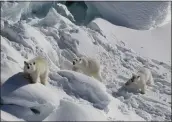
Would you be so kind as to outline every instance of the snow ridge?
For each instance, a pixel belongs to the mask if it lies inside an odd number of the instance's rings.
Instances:
[[[117,29],[118,27],[101,18],[94,20],[87,26],[77,26],[66,16],[59,13],[55,8],[51,7],[45,17],[41,18],[34,16],[29,16],[27,20],[16,21],[16,17],[20,18],[21,14],[16,8],[20,3],[13,2],[15,3],[3,3],[8,7],[13,6],[17,15],[11,22],[7,20],[6,15],[2,16],[1,25],[4,25],[1,29],[1,97],[1,120],[9,121],[11,120],[16,121],[20,120],[31,121],[92,121],[145,121],[170,121],[172,116],[171,109],[171,65],[151,59],[138,54],[132,49],[127,46],[127,41],[117,37],[119,36],[113,30]],[[48,82],[45,86],[39,83],[34,84],[30,84],[28,80],[23,77],[23,69],[24,61],[32,58],[38,55],[41,55],[47,59],[50,67],[50,70]],[[144,66],[147,67],[151,70],[155,84],[147,89],[146,94],[142,94],[124,89],[124,84],[139,68]],[[72,59],[84,55],[94,57],[100,61],[101,67],[101,74],[103,78],[103,83],[95,79],[84,74],[72,71]],[[7,15],[13,18],[12,13]],[[125,30],[123,34],[128,34]],[[62,7],[64,11],[68,10]],[[3,9],[3,11],[8,11],[7,9]]]

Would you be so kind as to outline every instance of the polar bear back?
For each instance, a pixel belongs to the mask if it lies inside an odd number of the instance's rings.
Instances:
[[[48,61],[47,63],[46,59],[43,58],[39,56],[29,61],[30,62],[35,62],[36,64],[36,70],[40,72],[41,74],[48,70]]]
[[[98,61],[94,59],[90,58],[88,58],[88,69],[92,72],[94,73],[99,72],[100,68],[100,65]]]
[[[79,66],[83,73],[84,71],[84,73],[89,75],[94,74],[98,74],[100,70],[100,66],[98,61],[96,59],[88,57],[82,57],[81,59],[83,60],[82,64],[79,65],[81,66]]]
[[[149,79],[150,81],[150,77],[152,77],[151,71],[147,68],[140,68],[138,72],[137,71],[137,75],[139,75],[142,82],[143,82],[147,83],[148,81]]]

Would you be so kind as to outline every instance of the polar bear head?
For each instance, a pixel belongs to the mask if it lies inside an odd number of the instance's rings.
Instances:
[[[86,66],[87,66],[87,59],[84,57],[80,57],[82,58],[77,58],[73,59],[73,65],[77,67],[82,68]]]
[[[24,72],[29,73],[31,73],[35,71],[36,69],[36,62],[32,61],[34,62],[28,62],[24,61]]]
[[[131,78],[124,84],[127,86],[128,86],[134,83],[136,83],[140,80],[140,76],[138,75],[133,74]]]
[[[73,61],[73,65],[76,65],[77,62],[81,62],[79,60],[79,58],[74,58]],[[80,58],[80,60],[81,60],[81,59]]]

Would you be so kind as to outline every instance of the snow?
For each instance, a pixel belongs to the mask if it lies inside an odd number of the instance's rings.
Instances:
[[[89,101],[96,107],[103,109],[108,105],[110,100],[109,99],[109,95],[107,94],[105,86],[98,81],[85,76],[80,73],[73,73],[65,71],[59,71],[58,74],[63,77],[65,77],[69,80],[68,81],[64,81],[61,83],[64,89],[68,94],[72,94],[76,96],[76,97],[80,97]]]
[[[108,40],[114,40],[111,38],[116,38],[116,40],[113,42],[117,43],[115,41],[117,40],[121,41],[122,39],[130,49],[131,48],[137,53],[148,58],[152,59],[156,59],[162,62],[164,62],[170,64],[171,62],[171,39],[171,24],[170,22],[162,27],[150,30],[141,30],[143,31],[130,29],[123,27],[117,26],[113,26],[112,24],[105,21],[101,19],[98,18],[94,20],[90,23],[98,23],[90,28],[97,31],[100,33],[99,31],[101,30],[103,35],[105,34],[108,35],[109,33],[110,37],[109,36]]]
[[[138,1],[129,2],[131,1],[115,2],[104,2],[106,1],[100,2],[96,2],[98,1],[93,2],[87,1],[86,4],[90,10],[87,10],[88,17],[93,18],[92,16],[98,16],[102,17],[107,20],[116,25],[124,26],[129,28],[147,30],[152,28],[159,27],[171,21],[171,2],[167,1],[167,2],[154,2],[148,1],[150,2],[144,1],[145,2]]]
[[[53,113],[52,113],[43,121],[106,121],[106,117],[103,112],[100,111],[95,109],[91,106],[86,104],[85,106],[85,104],[83,105],[79,103],[78,104],[71,102],[63,100],[61,102],[60,100],[60,105],[57,110]]]
[[[24,20],[20,18],[21,12],[16,12],[17,16],[13,18],[12,13],[7,15],[2,15],[1,25],[4,25],[1,29],[1,116],[1,120],[10,121],[17,121],[21,120],[30,121],[145,121],[170,121],[172,116],[171,109],[171,65],[168,63],[170,55],[170,49],[168,44],[170,44],[170,28],[169,23],[159,27],[144,31],[140,30],[135,30],[111,24],[109,21],[99,18],[92,21],[86,26],[79,26],[69,20],[69,18],[61,13],[55,7],[50,7],[49,11],[43,17],[31,16],[25,13],[33,10],[37,11],[38,3],[31,3],[27,6],[20,7],[20,10],[28,9],[21,14],[26,15]],[[40,54],[47,59],[50,67],[48,82],[44,86],[40,83],[31,84],[28,79],[24,77],[23,70],[24,61],[32,58]],[[79,56],[84,55],[96,58],[101,63],[101,74],[103,78],[103,83],[97,80],[84,74],[72,71],[72,59]],[[124,83],[131,77],[132,73],[137,72],[139,68],[145,66],[151,70],[154,80],[154,85],[147,88],[146,94],[141,94],[124,88]],[[12,6],[14,10],[19,11],[15,8],[20,4],[16,2],[12,3],[4,2],[2,7],[4,13],[9,12],[8,7]],[[68,13],[64,6],[59,3],[65,13]],[[46,2],[40,2],[40,5],[46,5]],[[7,20],[8,16],[11,16],[10,20]],[[162,44],[165,39],[165,45]],[[149,45],[153,44],[154,48]],[[138,48],[143,45],[143,48]]]
[[[18,118],[6,112],[1,110],[1,121],[25,121],[23,120]],[[8,119],[7,120],[7,118],[8,118]]]
[[[22,13],[26,11],[26,7],[27,9],[29,6],[29,2],[23,2],[19,3],[15,2],[16,3],[5,2],[2,6],[2,10],[3,10],[1,14],[1,17],[5,18],[10,20],[10,23],[15,23],[20,20],[20,19],[22,15]]]
[[[3,101],[4,102],[10,104],[14,104],[23,106],[28,107],[33,107],[38,105],[39,104],[51,103],[53,105],[58,103],[58,100],[54,99],[58,96],[57,95],[49,93],[51,91],[42,85],[38,84],[29,84],[29,81],[26,81],[23,77],[24,74],[20,73],[16,74],[11,77],[5,82],[1,88],[2,92],[1,94],[1,98]],[[51,94],[50,98],[45,97],[44,98],[45,94],[44,92],[37,92],[38,90],[45,91],[48,95]],[[36,85],[38,86],[35,86]]]
[[[57,11],[63,15],[64,16],[68,18],[72,21],[76,21],[75,20],[73,16],[68,10],[66,6],[58,3],[57,6]]]

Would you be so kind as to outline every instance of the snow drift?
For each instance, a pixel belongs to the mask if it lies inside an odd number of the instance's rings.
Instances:
[[[23,120],[18,118],[6,112],[1,110],[1,121],[25,121]],[[7,118],[8,118],[8,119],[7,120]]]
[[[95,105],[93,106],[100,108],[100,109],[104,109],[109,103],[109,95],[107,94],[105,86],[102,85],[104,84],[98,83],[101,81],[99,81],[81,74],[82,73],[75,73],[64,71],[59,71],[58,74],[63,77],[65,77],[69,80],[68,81],[64,81],[61,83],[64,89],[67,93],[73,94],[77,97],[80,97],[89,101]]]
[[[2,5],[2,12],[1,16],[4,18],[9,19],[11,23],[15,23],[21,19],[30,20],[31,17],[35,17],[36,16],[40,18],[45,16],[48,12],[51,7],[54,7],[58,12],[60,14],[68,18],[75,23],[75,19],[77,24],[81,24],[87,23],[87,24],[94,19],[98,17],[101,17],[107,20],[116,25],[118,25],[130,28],[142,30],[146,30],[154,28],[159,27],[166,24],[171,21],[171,2],[167,1],[160,1],[154,2],[156,1],[150,2],[152,1],[146,2],[148,1],[142,2],[138,1],[130,2],[117,2],[96,2],[98,1],[92,2],[87,1],[83,2],[84,1],[78,2],[70,1],[62,2],[60,2],[64,4],[59,4],[59,2],[57,1],[49,1],[45,2],[13,2],[15,3],[3,2]]]
[[[61,102],[60,100],[60,105],[58,109],[53,113],[52,113],[43,121],[106,121],[106,119],[105,115],[101,111],[94,109],[90,106],[86,104],[86,105],[77,104],[67,101],[62,100]]]
[[[69,4],[66,4],[71,12],[73,13],[74,17],[78,22],[82,22],[85,20],[86,24],[92,20],[97,17],[101,17],[107,20],[116,25],[123,26],[129,28],[137,29],[142,30],[147,30],[152,28],[159,27],[171,21],[171,2],[167,2],[157,1],[158,2],[152,1],[154,2],[148,1],[143,2],[139,1],[135,1],[131,2],[125,1],[121,2],[117,1],[111,2],[112,1],[106,2],[104,1],[100,2],[96,1],[94,2],[88,1],[84,1],[86,2],[69,2]]]
[[[12,120],[39,121],[63,121],[67,120],[82,121],[89,121],[93,120],[102,121],[141,121],[145,120],[150,121],[170,121],[172,116],[171,109],[171,65],[167,63],[158,61],[157,57],[151,57],[155,54],[159,54],[157,50],[152,50],[152,55],[140,52],[139,48],[133,47],[134,45],[129,38],[123,38],[129,35],[132,37],[139,35],[138,41],[144,46],[145,51],[153,40],[148,33],[151,33],[151,30],[145,31],[134,30],[117,26],[112,24],[105,20],[100,18],[92,21],[86,26],[79,26],[69,20],[69,17],[64,14],[71,13],[65,7],[61,7],[65,13],[60,13],[56,7],[57,3],[53,6],[48,2],[31,2],[27,3],[11,2],[4,2],[2,10],[8,14],[3,14],[1,22],[2,27],[0,33],[2,42],[1,45],[1,109],[1,120],[11,121]],[[33,84],[29,83],[29,79],[23,78],[23,64],[25,60],[28,60],[38,55],[45,57],[49,61],[50,70],[48,82],[45,86],[39,83]],[[123,88],[124,84],[139,68],[144,66],[148,67],[152,72],[155,84],[147,89],[146,94],[143,95]],[[77,72],[71,71],[73,58],[81,56],[82,55],[94,57],[100,61],[101,67],[101,74],[104,79],[102,83],[93,78]],[[164,26],[153,29],[155,38],[162,32],[166,33],[169,26]],[[165,55],[164,47],[159,47],[163,52],[161,57]],[[163,43],[153,42],[155,47]],[[46,8],[44,12],[39,13],[44,7]],[[142,41],[142,38],[148,41]],[[147,50],[151,51],[151,47]],[[166,39],[163,35],[163,40]],[[13,8],[8,10],[9,7]]]

